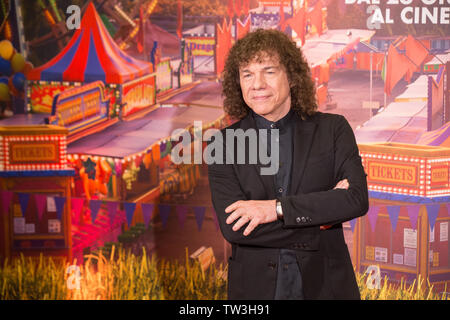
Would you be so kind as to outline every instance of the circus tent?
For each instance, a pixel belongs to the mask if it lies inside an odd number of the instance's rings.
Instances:
[[[156,103],[156,90],[154,69],[152,64],[147,62],[136,59],[120,49],[108,32],[94,6],[92,2],[87,6],[80,24],[80,28],[76,30],[72,38],[62,52],[45,64],[30,71],[27,76],[28,91],[27,95],[28,101],[28,111],[35,113],[52,113],[52,103],[56,96],[63,91],[95,81],[102,81],[105,87],[105,95],[110,98],[110,116],[115,117],[120,115],[125,116],[148,107]]]
[[[143,61],[135,59],[122,51],[114,41],[108,32],[94,6],[91,2],[88,6],[81,21],[80,28],[75,31],[74,35],[68,44],[61,53],[45,64],[30,71],[26,78],[30,80],[59,81],[82,82],[89,82],[100,80],[106,83],[111,83],[120,84],[140,77],[152,72],[152,64]]]

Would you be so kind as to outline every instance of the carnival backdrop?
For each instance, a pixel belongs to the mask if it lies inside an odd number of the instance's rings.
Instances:
[[[177,261],[183,259],[199,264],[202,271],[218,266],[213,286],[202,287],[204,292],[181,291],[176,294],[156,292],[133,298],[185,298],[221,299],[227,296],[223,285],[230,246],[222,237],[210,198],[206,164],[198,161],[176,164],[171,157],[180,142],[171,136],[177,128],[192,138],[184,150],[190,155],[207,147],[203,133],[228,126],[234,121],[224,114],[221,90],[221,76],[228,51],[236,40],[259,28],[282,30],[295,41],[308,61],[315,84],[319,111],[343,114],[353,128],[368,179],[370,208],[364,217],[344,223],[344,234],[356,273],[367,277],[359,279],[361,287],[379,291],[387,283],[413,285],[423,278],[431,294],[415,296],[444,298],[450,278],[448,227],[450,220],[450,90],[450,7],[448,2],[419,0],[387,2],[354,0],[140,0],[71,0],[0,0],[0,263],[22,256],[30,258],[30,262],[46,258],[80,268],[94,257],[105,256],[112,262],[116,250],[129,250],[133,255]],[[97,298],[89,291],[76,293],[69,285],[58,298]],[[99,294],[104,299],[131,297],[111,287],[112,292]],[[408,299],[411,295],[371,294],[362,298],[398,297]],[[15,297],[4,285],[0,299]]]

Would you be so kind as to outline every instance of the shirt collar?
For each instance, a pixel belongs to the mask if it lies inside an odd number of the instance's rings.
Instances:
[[[258,129],[278,129],[282,130],[285,129],[292,124],[292,119],[295,112],[294,112],[292,108],[291,108],[287,114],[282,118],[275,122],[267,120],[267,119],[262,116],[257,114],[252,110],[251,111],[253,116],[255,120],[256,125]]]

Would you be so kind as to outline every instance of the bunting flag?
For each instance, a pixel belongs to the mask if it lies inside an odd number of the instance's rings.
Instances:
[[[65,203],[66,201],[66,197],[57,196],[55,197],[54,198],[55,204],[57,212],[57,217],[61,222],[62,220],[63,212]]]
[[[386,206],[390,220],[393,232],[395,232],[401,206]]]
[[[170,205],[160,204],[158,206],[159,210],[159,214],[162,222],[163,228],[166,226],[169,216],[171,210],[171,206]]]
[[[204,219],[206,207],[201,206],[197,206],[193,208],[194,210],[196,220],[199,231],[201,231],[202,224]]]
[[[287,20],[286,19],[286,24],[290,26],[296,33],[301,40],[303,46],[305,44],[306,22],[306,17],[305,8],[303,7],[298,10],[298,11],[294,13],[293,17],[292,17]]]
[[[236,26],[236,35],[238,40],[242,38],[249,32],[250,32],[250,21],[251,23],[250,15],[248,15],[246,19],[242,23],[240,19],[237,19]]]
[[[154,204],[145,203],[141,203],[141,206],[144,222],[147,227],[152,217],[153,210],[154,208]]]
[[[409,219],[412,229],[417,229],[417,222],[419,214],[420,208],[421,208],[420,205],[407,205],[406,208],[408,213]]]
[[[184,226],[185,221],[187,216],[188,211],[188,207],[184,205],[177,205],[176,208],[176,210],[178,218],[179,223],[181,228],[185,227]]]
[[[136,203],[132,202],[125,202],[124,204],[125,214],[126,212],[126,217],[128,225],[129,226],[131,226],[132,220],[136,206]]]
[[[26,211],[28,206],[30,195],[31,194],[25,193],[18,193],[19,201],[22,213],[22,216],[25,216]]]
[[[117,213],[118,203],[114,201],[109,201],[107,202],[107,206],[108,214],[110,219],[110,223],[112,224],[114,220]]]
[[[367,214],[369,222],[372,232],[375,232],[375,230],[378,214],[380,207],[378,206],[370,206]]]
[[[43,220],[42,219],[43,214],[46,207],[47,196],[45,195],[39,194],[35,194],[34,197],[39,221]]]
[[[420,72],[421,65],[425,60],[428,56],[428,51],[424,45],[423,45],[411,35],[408,36],[405,42],[405,54],[410,61],[409,67],[407,75],[408,79],[411,79],[414,72]]]
[[[216,24],[216,36],[217,40],[216,49],[216,73],[217,75],[221,74],[224,68],[226,58],[231,47],[231,36],[232,20],[229,24],[224,17],[222,25]]]
[[[391,94],[392,90],[395,86],[407,73],[410,68],[411,64],[407,57],[399,53],[396,47],[391,43],[388,51],[387,60],[384,76],[385,80],[385,85],[384,90],[387,95]]]
[[[214,208],[211,208],[210,211],[214,222],[216,227],[216,230],[219,230],[220,227],[219,224],[216,212],[215,212]]]
[[[80,220],[81,211],[83,207],[84,203],[84,199],[82,198],[77,198],[75,197],[71,199],[73,214],[72,216],[75,223],[75,224],[79,224]]]
[[[1,193],[1,208],[3,208],[3,213],[7,214],[9,211],[10,204],[12,200],[13,194],[13,192],[4,190],[2,190]]]
[[[354,231],[357,219],[356,217],[355,219],[353,219],[349,221],[351,228],[352,234]]]
[[[91,219],[92,223],[94,223],[98,214],[99,210],[101,206],[102,202],[101,200],[91,199],[89,202],[91,213]]]
[[[317,2],[313,10],[310,12],[309,17],[311,21],[311,24],[316,27],[316,28],[318,35],[321,35],[323,32],[323,22],[322,5],[321,1],[317,1]]]
[[[396,205],[385,206],[383,205],[374,205],[370,206],[367,214],[367,218],[372,232],[375,232],[378,215],[381,209],[385,207],[388,214],[393,232],[395,233],[400,213],[404,216],[408,215],[412,229],[417,229],[417,225],[420,209],[424,205],[426,206],[429,224],[431,229],[433,229],[439,214],[444,216],[446,211],[450,216],[450,203],[430,203],[432,204]],[[179,223],[182,229],[185,224],[189,210],[192,206],[199,232],[201,229],[206,215],[210,213],[217,231],[220,227],[217,215],[213,207],[167,204],[158,204],[159,212],[163,227],[165,228],[172,208],[175,207]],[[64,206],[67,198],[62,196],[49,196],[38,194],[32,194],[34,198],[39,219],[42,220],[43,213],[47,204],[47,198],[53,198],[55,203],[58,219],[62,221]],[[75,197],[71,199],[72,209],[72,219],[74,224],[78,224],[80,218],[85,199]],[[155,204],[149,203],[140,203],[145,224],[148,226],[151,221]],[[14,192],[1,190],[0,195],[1,205],[7,213],[14,196]],[[137,203],[123,202],[128,225],[131,226],[136,208]],[[115,201],[106,201],[107,213],[111,223],[115,220],[117,213],[119,203]],[[92,223],[94,223],[97,217],[103,201],[90,199],[89,204],[91,215]],[[23,193],[17,193],[19,198],[20,206],[23,214],[26,212],[29,200],[31,194]],[[354,232],[357,220],[353,219],[349,221],[352,232]]]
[[[426,204],[426,206],[428,217],[429,224],[431,229],[433,229],[439,212],[440,206],[440,204]]]

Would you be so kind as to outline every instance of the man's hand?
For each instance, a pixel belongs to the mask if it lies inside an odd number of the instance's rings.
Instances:
[[[249,235],[259,224],[269,223],[277,220],[276,209],[276,199],[272,200],[241,200],[233,203],[225,209],[225,213],[231,213],[225,223],[230,224],[237,220],[232,229],[233,231],[237,231],[248,222],[250,222],[242,234],[245,236]]]
[[[344,180],[339,181],[333,189],[348,189],[349,185],[348,180],[346,179],[342,179]],[[328,229],[332,227],[332,225],[322,225],[324,226],[320,226],[320,230],[324,230]]]
[[[276,199],[272,200],[240,200],[235,202],[228,206],[225,210],[226,213],[230,213],[226,221],[227,224],[232,224],[235,220],[236,222],[232,228],[233,231],[239,231],[245,224],[249,223],[243,233],[244,237],[248,235],[260,224],[273,222],[277,220],[276,209]],[[347,178],[339,181],[333,189],[348,189],[349,185]],[[332,226],[320,226],[322,230],[330,228]]]

